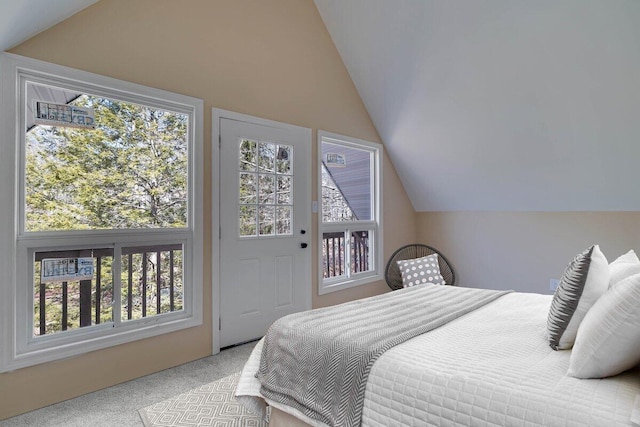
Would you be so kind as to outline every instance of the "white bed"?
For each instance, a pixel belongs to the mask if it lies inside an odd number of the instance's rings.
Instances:
[[[547,340],[546,320],[552,297],[538,294],[511,293],[432,331],[414,338],[387,351],[374,364],[367,381],[362,419],[362,426],[605,426],[640,426],[640,370],[636,369],[607,379],[576,379],[566,375],[571,351],[552,351]],[[259,363],[261,347],[259,342],[244,369],[236,394],[240,401],[256,410],[264,408],[264,401],[259,394],[260,384],[254,376]],[[268,401],[266,403],[311,425],[324,425],[302,415],[292,408]]]

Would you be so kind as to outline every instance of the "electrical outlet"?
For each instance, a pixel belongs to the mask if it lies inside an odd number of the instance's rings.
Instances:
[[[550,283],[549,288],[551,291],[555,291],[557,288],[560,282],[560,280],[558,279],[550,279]]]

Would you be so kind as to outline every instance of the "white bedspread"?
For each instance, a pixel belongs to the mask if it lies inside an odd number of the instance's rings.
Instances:
[[[605,380],[580,380],[566,376],[571,351],[553,351],[548,345],[546,335],[546,319],[551,296],[515,293],[503,297],[442,327],[392,348],[380,357],[373,366],[367,383],[362,422],[362,426],[538,426],[542,427],[569,426],[630,426],[634,402],[640,391],[640,371],[636,370]],[[243,371],[237,394],[259,396],[259,383],[253,378],[260,355],[259,344]],[[244,398],[250,400],[258,406],[259,399]],[[286,412],[293,413],[286,408],[278,407]]]
[[[604,380],[580,380],[566,376],[571,351],[553,351],[547,344],[546,319],[552,296],[529,294],[509,294],[494,302],[440,328],[387,351],[374,365],[367,383],[363,425],[372,426],[456,426],[602,426],[629,425],[634,401],[640,390],[640,372],[635,371]]]

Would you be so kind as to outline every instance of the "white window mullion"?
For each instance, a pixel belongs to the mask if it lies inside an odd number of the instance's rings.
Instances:
[[[351,248],[351,241],[352,237],[351,234],[351,230],[347,228],[345,231],[345,244],[344,248],[345,256],[345,262],[346,276],[351,278],[352,272]]]
[[[114,257],[112,269],[113,279],[113,287],[112,310],[112,318],[115,329],[120,326],[122,317],[121,315],[122,301],[122,282],[121,278],[122,268],[122,245],[116,244],[114,247]]]

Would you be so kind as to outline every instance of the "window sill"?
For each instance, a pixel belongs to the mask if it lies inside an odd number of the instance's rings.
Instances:
[[[117,329],[111,328],[104,328],[91,334],[83,334],[82,338],[71,342],[49,346],[45,349],[28,349],[10,358],[4,366],[0,366],[0,373],[7,372],[39,364],[58,360],[110,347],[185,329],[202,325],[202,316],[191,316],[184,318],[141,326],[134,329],[123,327]]]
[[[338,291],[371,283],[378,281],[384,280],[384,277],[380,274],[371,274],[362,277],[358,277],[339,281],[326,283],[322,282],[321,283],[318,291],[319,295],[322,295]]]

